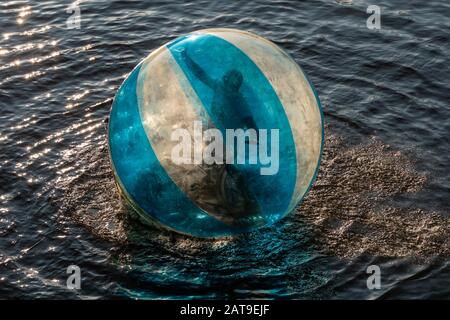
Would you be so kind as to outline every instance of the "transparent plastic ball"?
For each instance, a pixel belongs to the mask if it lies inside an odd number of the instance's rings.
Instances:
[[[218,237],[247,232],[263,226],[271,225],[295,209],[312,184],[319,166],[323,142],[323,119],[319,99],[303,71],[289,55],[270,41],[250,33],[232,29],[206,29],[177,38],[154,51],[135,67],[118,90],[110,114],[108,138],[111,161],[115,178],[122,194],[144,221],[182,233],[200,237]]]

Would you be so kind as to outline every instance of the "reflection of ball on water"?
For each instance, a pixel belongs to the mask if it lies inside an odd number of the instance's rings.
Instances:
[[[216,237],[248,231],[277,221],[295,208],[310,187],[318,168],[323,140],[323,122],[318,98],[303,72],[287,54],[271,42],[250,33],[229,29],[208,29],[178,38],[153,52],[135,68],[120,87],[113,104],[109,124],[109,147],[115,177],[124,196],[144,220],[164,226],[179,232],[204,237]]]

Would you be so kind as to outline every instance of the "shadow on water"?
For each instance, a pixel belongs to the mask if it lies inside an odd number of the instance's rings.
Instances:
[[[77,222],[95,236],[101,238],[112,246],[113,250],[110,260],[110,266],[120,272],[115,295],[138,298],[180,298],[201,297],[205,298],[310,297],[314,295],[313,289],[323,284],[326,280],[325,270],[319,270],[321,255],[310,249],[310,234],[307,227],[298,222],[294,226],[280,223],[271,228],[265,228],[249,234],[216,240],[199,239],[185,236],[143,225],[135,219],[132,210],[118,194],[109,164],[106,145],[89,154],[86,170],[78,177],[59,187],[64,191],[61,208],[62,215]]]
[[[297,210],[274,226],[243,235],[215,240],[196,239],[143,225],[133,217],[132,211],[117,192],[108,158],[106,141],[83,154],[77,161],[84,163],[85,169],[79,176],[57,187],[65,194],[54,201],[60,205],[61,215],[78,223],[92,235],[102,239],[112,250],[108,261],[115,274],[113,296],[138,298],[323,298],[348,294],[349,285],[353,294],[361,289],[369,298],[374,295],[365,289],[366,267],[370,262],[389,266],[393,264],[411,277],[411,261],[421,266],[436,262],[434,257],[448,257],[449,219],[438,214],[399,204],[396,199],[401,196],[412,197],[426,186],[427,176],[415,171],[413,163],[403,154],[375,139],[360,138],[347,143],[338,133],[341,123],[327,127],[323,161],[317,180],[306,199]],[[389,297],[391,286],[374,297]]]

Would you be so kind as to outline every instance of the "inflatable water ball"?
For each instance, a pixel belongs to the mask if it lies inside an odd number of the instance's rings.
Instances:
[[[185,234],[201,237],[220,237],[249,231],[272,224],[293,210],[305,195],[314,180],[319,165],[323,142],[323,120],[319,99],[305,74],[290,56],[270,41],[250,33],[231,29],[209,29],[198,31],[178,38],[152,52],[130,73],[117,92],[111,110],[108,136],[110,156],[117,184],[123,195],[143,220]]]

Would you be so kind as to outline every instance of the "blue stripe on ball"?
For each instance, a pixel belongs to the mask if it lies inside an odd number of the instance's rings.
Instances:
[[[183,71],[216,127],[225,135],[225,129],[231,129],[242,128],[246,126],[244,119],[248,117],[253,118],[257,127],[261,129],[279,129],[280,137],[280,155],[279,172],[274,175],[258,175],[260,165],[247,166],[243,165],[233,165],[244,174],[248,169],[253,171],[245,176],[249,190],[256,198],[268,222],[275,221],[285,214],[295,187],[297,166],[296,162],[295,145],[290,125],[282,104],[267,78],[250,58],[234,45],[219,37],[207,34],[194,34],[170,43],[167,46],[176,61]],[[223,113],[217,108],[224,101],[218,101],[214,86],[220,86],[220,82],[229,70],[238,71],[244,77],[240,91],[246,103],[234,112],[229,108]],[[277,197],[273,197],[272,186],[277,186]],[[186,53],[194,63],[186,61]],[[195,64],[199,67],[200,71],[196,70]]]

